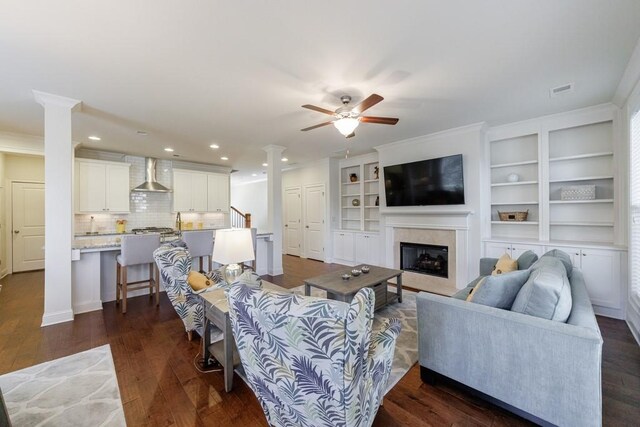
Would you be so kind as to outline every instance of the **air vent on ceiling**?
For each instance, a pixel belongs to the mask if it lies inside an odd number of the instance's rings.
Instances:
[[[574,84],[572,83],[568,83],[563,85],[555,87],[550,89],[550,97],[554,97],[572,92],[574,89]]]

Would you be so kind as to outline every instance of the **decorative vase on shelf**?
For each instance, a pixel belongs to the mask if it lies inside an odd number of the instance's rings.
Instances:
[[[511,183],[514,183],[519,181],[520,179],[519,175],[515,173],[514,173],[507,175],[507,181]]]
[[[380,167],[376,166],[374,168],[374,179],[379,179],[379,168]]]
[[[360,206],[360,202],[358,198],[352,200],[352,204],[355,208],[356,207]]]
[[[357,182],[358,180],[357,174],[355,173],[351,173],[350,176],[350,180],[353,184],[353,182]]]
[[[375,206],[379,206],[379,196],[377,196],[375,202]]]

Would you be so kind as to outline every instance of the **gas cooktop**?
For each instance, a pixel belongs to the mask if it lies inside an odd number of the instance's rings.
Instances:
[[[173,229],[169,227],[146,227],[142,228],[136,228],[131,230],[132,233],[137,234],[159,233],[163,235],[170,235],[175,233],[174,229]]]

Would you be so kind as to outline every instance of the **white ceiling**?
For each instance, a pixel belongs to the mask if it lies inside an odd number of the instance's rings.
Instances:
[[[4,0],[0,13],[0,131],[42,135],[43,113],[30,91],[34,89],[83,100],[83,111],[74,115],[74,139],[92,148],[170,159],[164,148],[172,147],[181,159],[233,166],[245,178],[262,171],[266,155],[260,148],[269,144],[284,145],[290,162],[303,163],[330,156],[350,145],[352,153],[365,152],[378,145],[480,121],[499,124],[610,101],[640,34],[640,0],[566,0],[404,1],[233,1],[192,0],[184,2],[161,0],[87,2],[82,0],[50,1]],[[327,116],[300,108],[306,102],[335,110],[342,94],[349,94],[357,102],[375,91],[387,99],[366,112],[370,115],[400,117],[397,126],[362,124],[348,142],[331,126],[304,133],[298,129],[325,121]],[[550,99],[549,88],[574,81],[574,93]],[[92,133],[103,137],[99,143],[86,140]],[[217,152],[208,147],[212,142],[221,145]],[[150,133],[146,137],[135,134],[138,129]],[[218,159],[224,154],[231,159],[225,162]]]

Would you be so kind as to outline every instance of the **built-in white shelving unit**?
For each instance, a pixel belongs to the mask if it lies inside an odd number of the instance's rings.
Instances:
[[[340,221],[342,230],[365,231],[379,231],[379,206],[376,206],[376,201],[379,200],[379,179],[375,169],[378,167],[378,162],[365,162],[357,164],[340,166],[340,186],[341,198]]]

